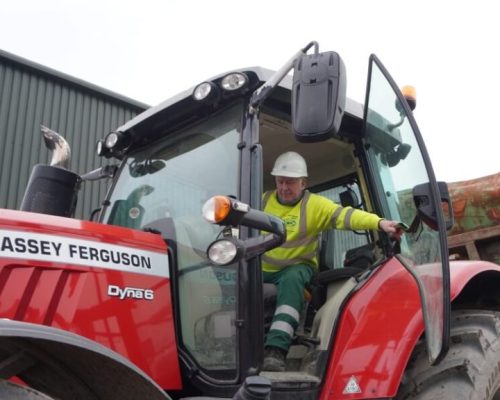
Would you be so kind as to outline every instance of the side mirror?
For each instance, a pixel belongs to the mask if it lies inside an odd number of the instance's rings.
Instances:
[[[437,231],[437,211],[431,203],[430,200],[430,188],[428,183],[424,183],[416,186],[413,189],[413,198],[417,209],[418,217],[432,229]],[[442,207],[439,211],[441,212],[443,208],[448,210],[448,212],[444,214],[445,218],[445,224],[446,230],[450,230],[454,223],[454,219],[452,206],[447,184],[444,182],[437,182]]]
[[[326,52],[302,56],[296,61],[294,71],[292,97],[292,126],[296,139],[300,142],[317,142],[325,140],[338,134],[346,103],[346,78],[345,67],[342,60],[336,52]]]
[[[166,163],[162,160],[154,160],[148,159],[142,162],[133,162],[129,167],[129,172],[132,177],[140,177],[144,176],[148,174],[152,174],[157,172],[166,167]]]
[[[356,208],[360,206],[358,197],[355,191],[350,188],[346,188],[348,189],[339,193],[340,202],[343,207],[348,207]]]
[[[411,151],[411,145],[404,143],[400,143],[397,147],[392,149],[386,153],[381,153],[381,161],[386,165],[392,168],[397,165],[400,161],[405,159]]]

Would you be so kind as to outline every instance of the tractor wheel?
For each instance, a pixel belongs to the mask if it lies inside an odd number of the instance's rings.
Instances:
[[[458,310],[451,313],[451,336],[449,352],[439,365],[429,366],[425,349],[425,343],[419,343],[414,352],[404,376],[396,398],[400,400],[412,399],[427,400],[447,399],[462,400],[500,400],[500,312],[477,310]]]
[[[19,400],[53,400],[53,398],[47,396],[40,392],[35,390],[28,387],[24,387],[9,381],[0,380],[0,399]]]

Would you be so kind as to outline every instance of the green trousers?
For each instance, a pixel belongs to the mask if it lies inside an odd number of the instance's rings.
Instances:
[[[271,346],[280,348],[288,352],[295,330],[299,324],[300,316],[304,302],[304,289],[309,283],[313,275],[313,270],[311,266],[304,264],[288,266],[277,272],[263,272],[263,279],[264,283],[274,283],[277,287],[277,302],[275,312],[270,329],[266,336],[265,346]]]

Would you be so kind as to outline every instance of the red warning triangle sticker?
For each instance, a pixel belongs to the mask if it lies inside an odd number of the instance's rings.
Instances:
[[[343,394],[348,394],[361,393],[361,389],[358,383],[356,378],[353,376],[351,376],[345,387],[343,391]]]

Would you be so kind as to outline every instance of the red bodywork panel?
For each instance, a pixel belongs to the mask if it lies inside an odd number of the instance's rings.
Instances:
[[[0,317],[41,324],[73,332],[103,345],[121,354],[139,367],[164,389],[180,389],[181,383],[173,316],[167,250],[166,244],[159,235],[108,225],[32,213],[7,210],[0,210]]]
[[[450,292],[452,300],[456,298],[471,279],[473,277],[482,272],[489,271],[496,271],[500,272],[500,265],[488,261],[473,260],[469,261],[454,261],[450,262],[450,267],[451,283]]]
[[[392,258],[372,276],[370,280],[356,292],[348,302],[341,316],[336,330],[337,334],[333,347],[333,353],[329,363],[327,376],[321,399],[359,399],[383,397],[392,397],[399,386],[400,378],[416,342],[423,331],[423,321],[418,289],[413,277],[407,272],[397,259]],[[353,394],[343,394],[353,376],[362,392]]]
[[[370,280],[355,293],[346,305],[338,323],[336,336],[321,399],[357,399],[390,398],[396,395],[405,367],[416,344],[424,331],[424,326],[419,295],[417,285],[410,273],[404,268],[396,258],[392,258],[372,276]],[[500,266],[492,263],[479,261],[450,262],[451,299],[456,298],[471,279],[481,272],[494,270],[500,272]],[[353,377],[362,392],[358,393],[343,394]]]

